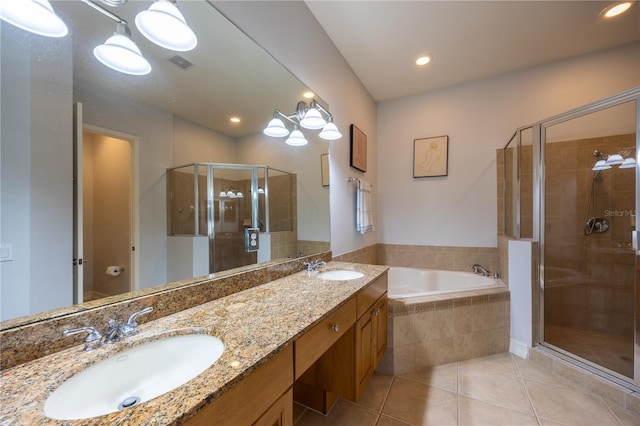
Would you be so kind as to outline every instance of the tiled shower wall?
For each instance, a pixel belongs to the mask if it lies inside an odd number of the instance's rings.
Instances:
[[[595,203],[589,213],[589,217],[597,216],[609,220],[610,226],[608,231],[585,236],[585,219],[594,173],[591,169],[595,161],[592,152],[598,150],[611,155],[631,147],[631,156],[635,151],[635,134],[609,136],[547,144],[545,169],[546,185],[545,304],[545,318],[547,324],[595,331],[624,336],[631,336],[633,331],[634,293],[634,252],[631,247],[631,237],[635,222],[635,169],[621,169],[614,167],[600,172],[595,181]]]
[[[630,149],[631,156],[635,150],[635,134],[611,136],[550,143],[546,144],[545,183],[546,187],[545,270],[545,308],[547,324],[628,336],[633,330],[634,288],[634,256],[631,247],[631,231],[635,223],[635,169],[620,169],[616,167],[601,172],[596,181],[596,203],[588,215],[608,219],[611,227],[607,232],[584,235],[585,216],[594,173],[591,169],[595,162],[594,149],[609,154]],[[497,154],[498,235],[513,235],[513,185],[514,149],[498,149]],[[522,148],[521,169],[521,236],[532,237],[533,212],[532,146],[525,144]]]

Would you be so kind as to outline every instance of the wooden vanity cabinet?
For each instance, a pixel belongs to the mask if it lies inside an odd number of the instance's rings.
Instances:
[[[355,401],[359,399],[387,347],[387,274],[384,274],[358,293],[355,298],[356,314],[357,318],[353,327],[346,332],[315,362],[301,376],[297,370],[294,386],[294,399],[304,405],[326,414],[339,397]]]
[[[192,417],[184,424],[191,426],[230,425],[228,426],[251,425],[271,426],[276,425],[291,425],[293,417],[293,400],[292,396],[293,372],[293,350],[291,344],[254,371]]]
[[[355,335],[355,387],[352,399],[357,402],[372,376],[375,369],[381,358],[387,348],[387,299],[386,294],[378,299],[360,318],[356,324]]]

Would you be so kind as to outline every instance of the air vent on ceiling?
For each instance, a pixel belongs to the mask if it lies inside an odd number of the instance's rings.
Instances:
[[[186,69],[194,65],[192,63],[186,59],[178,55],[172,56],[174,57],[169,58],[169,62],[170,62],[183,69]]]

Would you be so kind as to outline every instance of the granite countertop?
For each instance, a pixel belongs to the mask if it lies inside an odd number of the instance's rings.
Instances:
[[[2,371],[1,377],[0,410],[0,425],[161,425],[180,424],[284,348],[363,288],[386,271],[388,267],[338,262],[331,262],[321,270],[350,269],[365,273],[364,277],[348,281],[332,281],[319,279],[301,272],[167,316],[139,326],[139,334],[86,353],[80,336],[78,346]],[[46,398],[64,381],[91,365],[131,347],[165,336],[195,332],[207,333],[220,338],[226,347],[220,359],[197,377],[174,390],[132,408],[98,417],[74,421],[60,421],[44,417],[43,407]]]

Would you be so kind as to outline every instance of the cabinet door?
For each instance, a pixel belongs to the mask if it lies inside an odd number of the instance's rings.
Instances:
[[[386,296],[378,301],[374,307],[374,313],[376,328],[374,343],[375,352],[374,370],[387,348],[387,333],[388,311],[388,300]]]
[[[291,426],[293,423],[293,390],[289,389],[286,393],[279,398],[262,416],[255,422],[253,426]]]
[[[373,319],[372,310],[362,316],[357,323],[355,342],[356,354],[356,369],[355,373],[356,379],[356,400],[359,398],[370,378],[373,374],[374,366],[374,357],[375,355],[372,341],[375,331],[375,324]]]

